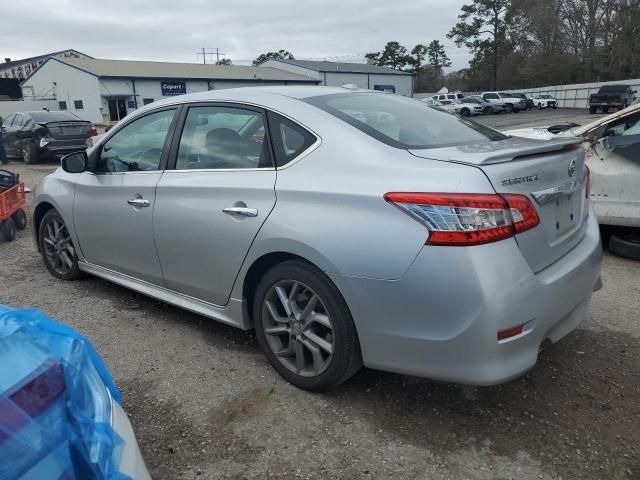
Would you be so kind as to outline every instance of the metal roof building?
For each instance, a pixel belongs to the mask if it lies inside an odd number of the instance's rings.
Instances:
[[[396,70],[390,68],[367,64],[323,61],[271,59],[260,64],[260,67],[276,68],[281,70],[300,75],[304,75],[319,80],[321,85],[332,86],[341,86],[349,84],[353,84],[361,88],[389,91],[411,97],[413,93],[414,77],[412,73]]]
[[[56,98],[59,109],[69,111],[84,119],[96,122],[117,121],[136,108],[168,96],[217,89],[248,86],[269,85],[314,85],[320,82],[315,78],[274,68],[239,66],[222,66],[198,64],[82,58],[70,60],[50,57],[25,79],[22,84],[23,92],[34,97]]]

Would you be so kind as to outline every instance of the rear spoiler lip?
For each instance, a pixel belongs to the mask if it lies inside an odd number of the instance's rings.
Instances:
[[[59,121],[39,122],[35,122],[39,125],[44,126],[70,126],[82,124],[83,125],[92,125],[92,122],[83,120],[67,120],[63,121]]]
[[[498,148],[486,149],[486,144],[470,144],[453,147],[407,150],[414,156],[433,160],[444,161],[475,166],[481,166],[507,162],[522,157],[547,153],[559,152],[569,146],[581,144],[583,140],[578,137],[561,137],[548,140],[537,140],[518,137],[509,137],[508,139],[497,141],[495,145],[505,148]],[[500,144],[502,142],[509,142],[510,145]]]

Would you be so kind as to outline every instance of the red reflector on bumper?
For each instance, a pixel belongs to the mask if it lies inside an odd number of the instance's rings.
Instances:
[[[498,331],[497,336],[498,341],[503,340],[513,337],[522,333],[524,328],[524,324],[519,326],[515,327],[509,329]]]

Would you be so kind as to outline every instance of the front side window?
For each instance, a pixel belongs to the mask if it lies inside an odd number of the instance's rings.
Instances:
[[[17,126],[22,126],[23,124],[23,115],[17,113],[12,124],[12,126],[16,127]]]
[[[602,136],[607,137],[640,135],[640,111],[616,120],[608,124],[604,129]]]
[[[264,168],[272,166],[265,139],[265,125],[262,113],[256,111],[240,108],[214,106],[212,107],[193,107],[189,109],[181,137],[176,165],[176,170],[207,169],[235,169]]]
[[[14,121],[16,115],[14,114],[6,118],[3,123],[4,126],[7,127],[11,126],[13,121]]]
[[[126,125],[104,144],[95,171],[101,173],[124,172],[151,171],[159,170],[164,146],[173,118],[175,110],[165,110],[144,116]]]
[[[431,148],[464,144],[474,142],[502,140],[508,137],[494,130],[469,120],[426,107],[424,103],[403,97],[370,93],[347,93],[326,95],[308,98],[304,101],[333,115],[374,138],[393,147],[407,149]]]
[[[292,161],[315,143],[317,139],[314,135],[299,125],[278,114],[269,111],[268,116],[277,166],[281,167]]]

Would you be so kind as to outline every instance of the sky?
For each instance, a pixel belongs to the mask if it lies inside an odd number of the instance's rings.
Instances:
[[[454,24],[465,0],[289,0],[226,0],[30,0],[26,2],[0,0],[0,62],[6,57],[18,59],[72,48],[97,58],[190,62],[202,62],[202,57],[196,54],[202,47],[217,48],[237,65],[248,64],[261,53],[283,49],[290,51],[296,58],[302,59],[363,62],[364,53],[381,50],[387,41],[398,41],[409,50],[418,43],[426,44],[435,39],[442,41],[455,69],[466,67],[470,54],[446,38],[446,34]]]

